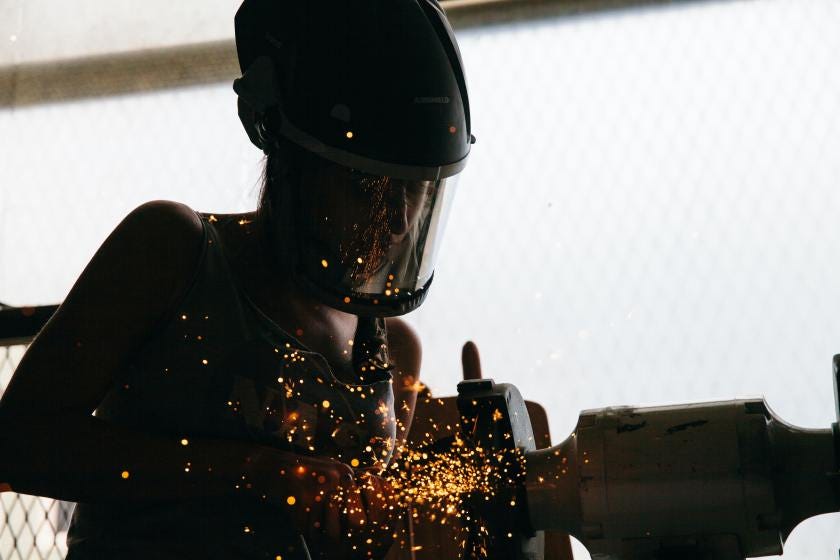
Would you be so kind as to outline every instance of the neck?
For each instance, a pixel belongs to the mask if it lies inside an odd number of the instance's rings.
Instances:
[[[317,322],[326,325],[331,325],[339,330],[354,332],[357,324],[357,316],[331,307],[321,302],[296,283],[290,273],[289,264],[293,257],[285,252],[282,228],[270,227],[255,221],[255,233],[251,238],[259,243],[252,243],[251,249],[254,253],[251,259],[264,263],[263,269],[265,274],[261,283],[271,295],[271,300],[281,302],[291,316],[299,318],[302,322],[309,323]]]

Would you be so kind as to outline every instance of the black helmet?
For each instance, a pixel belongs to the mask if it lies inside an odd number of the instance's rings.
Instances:
[[[240,100],[240,116],[252,142],[269,154],[279,139],[296,145],[321,158],[324,174],[311,184],[302,186],[295,200],[307,199],[316,206],[315,215],[296,217],[293,230],[295,248],[293,270],[295,278],[331,306],[364,315],[399,315],[415,309],[422,301],[432,280],[435,259],[457,175],[464,167],[472,144],[467,90],[458,46],[445,16],[435,0],[244,0],[235,17],[237,51],[243,76],[233,83]],[[350,207],[367,209],[340,215]]]

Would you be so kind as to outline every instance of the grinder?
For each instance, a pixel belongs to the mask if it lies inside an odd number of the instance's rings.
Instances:
[[[840,510],[840,431],[836,422],[828,429],[802,429],[778,419],[762,398],[643,408],[625,406],[583,411],[574,432],[558,446],[536,451],[529,417],[522,397],[514,386],[485,379],[463,381],[457,388],[463,442],[499,459],[494,467],[504,470],[503,485],[491,496],[468,496],[465,500],[472,512],[472,526],[481,528],[480,542],[466,547],[465,555],[495,559],[543,559],[542,530],[569,532],[589,550],[594,560],[733,560],[782,554],[784,541],[798,524],[809,517]],[[838,403],[838,374],[840,357],[834,356],[835,403]]]

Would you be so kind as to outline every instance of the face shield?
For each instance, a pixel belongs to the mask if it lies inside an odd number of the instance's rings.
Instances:
[[[268,0],[243,0],[235,19],[237,53],[242,74],[233,84],[240,101],[240,117],[251,141],[268,154],[287,141],[339,167],[322,170],[282,195],[286,214],[282,218],[290,277],[324,303],[358,315],[388,316],[405,314],[420,305],[429,287],[457,175],[466,165],[473,138],[465,71],[454,33],[437,0],[396,0],[279,2]]]
[[[295,214],[299,252],[298,267],[308,284],[335,307],[362,315],[398,315],[414,309],[423,299],[431,281],[458,175],[432,180],[407,179],[371,174],[335,164],[327,164],[305,175],[299,192],[300,204]]]

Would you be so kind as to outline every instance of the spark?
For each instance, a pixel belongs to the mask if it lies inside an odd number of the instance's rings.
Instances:
[[[476,502],[494,502],[516,507],[517,503],[506,492],[520,483],[524,472],[524,456],[517,450],[487,450],[469,445],[457,434],[447,442],[443,440],[425,444],[412,449],[403,444],[395,455],[399,458],[388,466],[382,477],[393,487],[397,507],[419,522],[425,521],[456,527],[458,532],[453,536],[470,553],[464,558],[481,558],[487,556],[489,533],[480,514],[475,508]],[[427,434],[427,439],[432,440],[431,434]]]

